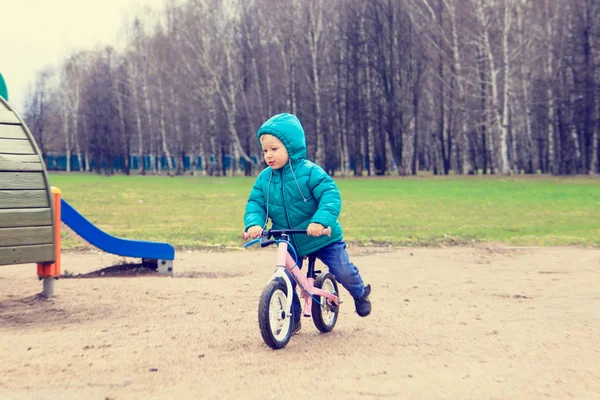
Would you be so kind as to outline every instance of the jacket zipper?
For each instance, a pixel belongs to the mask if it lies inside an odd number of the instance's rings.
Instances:
[[[285,182],[284,177],[283,171],[280,171],[281,172],[282,190],[281,188],[282,194],[282,202],[285,216],[288,228],[288,229],[292,229],[290,222],[288,218],[284,189]],[[297,254],[299,251],[293,236],[290,235],[290,239],[295,250]]]

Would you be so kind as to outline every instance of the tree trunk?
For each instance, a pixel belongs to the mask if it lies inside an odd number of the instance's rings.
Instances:
[[[547,166],[546,171],[552,174],[556,174],[557,171],[555,163],[555,150],[554,117],[554,93],[552,87],[554,78],[553,59],[554,48],[553,43],[552,15],[548,15],[547,15],[545,28],[546,32],[547,52],[546,68],[547,86],[547,109],[548,113],[547,126],[548,130],[547,134],[548,142],[548,147]],[[545,0],[545,8],[549,14],[550,14],[550,10],[548,6],[548,0]]]
[[[413,92],[413,116],[414,122],[413,145],[413,151],[411,167],[411,171],[412,175],[417,175],[419,170],[419,128],[420,130],[419,121],[419,103],[418,82],[414,85]]]
[[[339,61],[339,66],[337,72],[337,82],[338,102],[336,111],[338,146],[340,169],[343,176],[348,176],[350,173],[350,169],[348,143],[348,139],[349,133],[347,127],[347,110],[348,106],[347,101],[347,89],[348,69],[346,65],[346,47],[343,45],[340,46]]]
[[[296,65],[293,61],[290,66],[290,108],[292,114],[297,115],[297,88]],[[291,49],[291,54],[292,60],[297,60],[297,51],[296,46],[292,44]]]
[[[137,152],[139,158],[138,165],[139,173],[145,176],[144,149],[143,139],[142,122],[140,108],[139,94],[138,89],[136,82],[131,85],[133,111],[135,122],[136,131],[137,137],[137,143],[138,147]]]
[[[487,112],[487,90],[485,68],[485,64],[483,60],[483,55],[481,51],[481,48],[478,44],[476,51],[478,61],[477,63],[479,82],[479,93],[481,108],[479,124],[480,124],[481,143],[483,151],[482,150],[483,163],[482,168],[483,174],[487,174],[488,172],[493,173],[493,150],[491,138],[491,135],[488,128],[486,116]]]
[[[173,108],[173,119],[172,123],[175,136],[175,146],[177,153],[181,155],[180,161],[174,166],[176,170],[177,175],[185,175],[185,167],[186,147],[184,146],[181,127],[180,124],[180,102],[179,97],[176,92],[174,88],[171,88],[171,93]]]
[[[82,153],[79,138],[79,117],[78,112],[79,106],[75,110],[73,118],[73,140],[77,159],[80,172],[84,170],[84,166],[82,160]]]
[[[519,75],[521,78],[521,93],[523,101],[523,106],[525,122],[524,124],[525,140],[526,149],[525,150],[526,158],[525,163],[527,172],[532,173],[534,172],[533,161],[533,142],[532,137],[533,131],[532,126],[531,109],[528,84],[531,80],[531,71],[528,67],[526,74],[524,66],[527,62],[523,61],[518,63],[519,67]],[[523,8],[527,0],[521,0],[521,2],[517,5],[516,10],[517,27],[519,34],[519,47],[525,51],[525,27],[522,14]],[[529,54],[528,51],[522,59],[526,60]]]
[[[213,158],[211,161],[210,176],[221,176],[221,171],[220,164],[221,166],[220,150],[217,146],[215,137],[212,135],[210,139],[211,151]]]
[[[159,108],[160,138],[161,147],[162,153],[166,158],[167,162],[168,174],[173,176],[173,167],[172,163],[171,154],[169,150],[166,137],[167,137],[165,115],[165,101],[166,97],[164,91],[164,84],[163,79],[159,72],[158,84]]]
[[[265,111],[264,100],[261,88],[261,82],[257,60],[255,47],[252,39],[250,36],[249,28],[247,22],[247,18],[242,18],[242,22],[244,25],[245,43],[248,47],[250,52],[250,58],[252,70],[253,75],[256,87],[256,97],[255,99],[258,104],[259,120],[260,118],[261,123],[266,121]],[[245,2],[241,4],[246,4]]]
[[[594,65],[593,54],[594,48],[597,53],[600,42],[600,30],[597,25],[600,20],[600,7],[597,2],[593,2],[583,1],[582,10],[583,35],[584,77],[586,82],[584,94],[585,107],[584,124],[584,135],[590,136],[589,150],[584,146],[583,150],[584,160],[583,170],[589,174],[594,172],[596,163],[598,158],[597,153],[593,150],[597,145],[597,130],[594,125],[598,126],[598,123],[594,124],[594,103],[600,103],[600,98],[594,99],[594,87],[600,87],[600,81],[594,82],[594,69],[600,76],[600,64]],[[596,10],[592,9],[592,4],[596,4]],[[595,16],[596,21],[592,20]],[[597,88],[598,95],[600,93]]]
[[[365,15],[366,1],[363,5],[360,22],[360,35],[361,39],[364,44],[364,49],[362,54],[364,70],[365,82],[364,87],[365,93],[363,101],[365,106],[365,116],[367,127],[367,138],[366,142],[367,152],[363,152],[362,154],[367,154],[369,164],[368,165],[368,176],[375,176],[375,137],[373,129],[373,114],[372,105],[373,101],[372,94],[372,88],[370,62],[370,55],[369,44],[365,30]]]
[[[502,114],[501,135],[500,139],[501,151],[501,159],[502,163],[501,168],[502,174],[507,175],[510,173],[510,166],[508,158],[508,150],[507,141],[510,121],[509,117],[510,103],[510,91],[511,79],[510,62],[508,44],[508,39],[511,23],[511,15],[512,11],[509,7],[510,0],[504,0],[504,19],[502,35],[502,47],[504,80],[503,81],[503,95]],[[495,84],[495,78],[493,78],[491,83]],[[490,51],[490,58],[493,59],[493,56]]]
[[[147,125],[149,140],[150,145],[148,154],[150,163],[150,172],[155,175],[156,172],[156,166],[154,160],[154,141],[153,128],[152,107],[151,100],[148,93],[148,86],[147,79],[144,77],[142,85],[142,98],[144,105],[146,113]],[[146,172],[145,167],[142,171],[144,175]],[[139,155],[143,158],[144,154],[143,153]]]
[[[452,45],[453,65],[457,88],[457,94],[460,112],[459,119],[460,117],[460,131],[457,140],[457,160],[458,173],[463,174],[468,173],[471,168],[469,160],[469,146],[467,132],[467,110],[465,90],[463,82],[464,78],[462,68],[461,58],[459,49],[456,16],[456,3],[452,0],[448,2],[450,9]]]
[[[446,118],[445,111],[445,94],[444,71],[442,56],[440,55],[438,62],[439,86],[439,96],[438,103],[439,107],[438,120],[438,138],[439,142],[438,146],[444,174],[448,174],[448,170],[446,168],[446,160],[449,155],[447,155],[446,146],[446,141],[445,134],[446,130],[445,125]]]
[[[117,101],[117,108],[119,121],[120,133],[120,138],[119,142],[125,139],[125,145],[126,153],[124,159],[124,168],[127,175],[129,175],[129,171],[130,149],[130,138],[126,130],[125,116],[123,100],[122,95],[115,86],[114,90]]]
[[[325,139],[322,130],[321,90],[320,85],[319,55],[320,37],[322,30],[322,0],[316,0],[316,7],[309,7],[308,11],[309,15],[309,29],[306,36],[308,42],[311,60],[312,81],[314,96],[314,113],[316,144],[315,160],[316,164],[322,165],[325,161]]]
[[[251,159],[242,148],[235,122],[237,114],[235,81],[233,75],[231,55],[229,51],[231,49],[226,49],[225,53],[226,65],[228,77],[227,94],[224,93],[221,89],[221,84],[216,81],[216,89],[220,96],[221,102],[225,110],[227,119],[230,136],[236,153],[237,154],[242,157],[249,163],[255,164],[254,160]],[[237,173],[241,175],[241,168],[238,167]]]
[[[509,169],[507,145],[507,128],[508,120],[503,120],[509,115],[503,115],[502,111],[506,111],[504,107],[508,108],[508,98],[501,104],[498,94],[498,88],[499,84],[496,76],[497,72],[494,58],[489,37],[489,30],[483,7],[482,0],[477,0],[476,12],[482,33],[482,45],[485,58],[489,67],[489,71],[492,107],[494,112],[493,121],[493,125],[496,131],[500,133],[500,153],[499,164],[500,172],[505,175],[509,173]],[[502,29],[503,51],[503,57],[506,56],[506,50],[504,42],[507,40],[508,28],[505,18]],[[506,86],[507,84],[505,79],[504,83],[503,92],[507,93]],[[508,74],[508,65],[506,65],[505,74]]]
[[[69,122],[71,118],[71,114],[69,110],[65,104],[62,109],[62,119],[61,117],[63,128],[63,134],[65,141],[66,170],[66,172],[71,172],[71,155],[70,130],[70,126]]]

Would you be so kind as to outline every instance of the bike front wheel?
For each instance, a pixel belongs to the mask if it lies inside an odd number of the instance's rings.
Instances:
[[[287,287],[283,279],[276,279],[269,282],[262,292],[259,303],[258,312],[258,319],[261,335],[265,343],[270,347],[274,349],[280,349],[286,346],[291,337],[292,327],[292,318],[288,317],[286,308],[287,298]]]
[[[323,296],[318,297],[318,301],[324,306],[320,306],[317,302],[313,301],[311,310],[313,321],[318,330],[324,333],[330,332],[334,327],[337,321],[339,309],[340,307]],[[333,294],[338,295],[338,287],[337,282],[331,273],[325,273],[317,277],[314,283],[314,287],[318,288]]]

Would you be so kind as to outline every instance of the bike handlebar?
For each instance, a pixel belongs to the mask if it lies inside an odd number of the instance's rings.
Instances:
[[[260,241],[262,246],[264,240],[268,240],[272,237],[278,238],[282,235],[299,234],[307,234],[307,229],[286,229],[280,230],[268,229],[264,229],[260,237],[251,241],[246,243],[245,247],[248,247]],[[323,235],[331,235],[331,228],[329,227],[323,229]],[[251,238],[247,232],[243,232],[242,236],[245,241]]]

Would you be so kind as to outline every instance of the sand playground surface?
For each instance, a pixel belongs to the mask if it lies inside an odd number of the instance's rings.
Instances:
[[[76,277],[57,280],[54,299],[41,299],[42,282],[37,281],[35,264],[0,266],[0,399],[298,399],[307,397],[349,399],[600,399],[600,249],[576,248],[516,248],[482,243],[471,247],[427,248],[348,248],[352,259],[372,288],[373,313],[365,319],[355,314],[353,300],[343,288],[339,319],[332,333],[320,334],[310,318],[303,318],[302,330],[282,350],[275,351],[264,345],[258,328],[257,309],[260,293],[273,272],[274,248],[223,252],[176,252],[173,278],[104,268],[130,261],[97,251],[63,253],[62,270]]]

